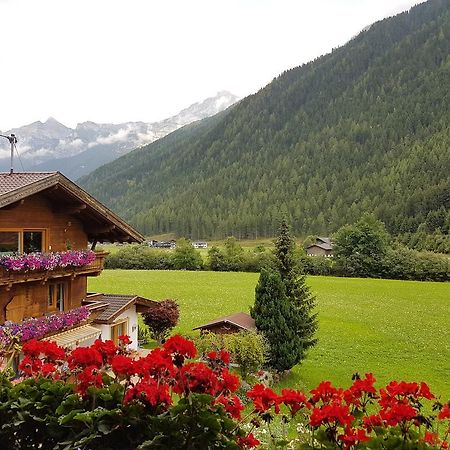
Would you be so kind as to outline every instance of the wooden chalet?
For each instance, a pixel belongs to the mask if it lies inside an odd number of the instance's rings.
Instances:
[[[95,251],[96,242],[144,242],[144,237],[106,207],[60,173],[49,173],[0,173],[0,255],[63,252],[70,250],[87,250],[90,242],[90,248]],[[82,342],[88,333],[94,338],[93,326],[98,330],[97,335],[107,338],[121,334],[134,335],[137,343],[137,325],[136,304],[143,310],[151,306],[152,301],[131,296],[134,300],[119,307],[110,296],[104,295],[97,302],[87,299],[87,277],[98,276],[102,271],[106,253],[96,252],[93,262],[80,267],[69,266],[46,270],[13,271],[0,266],[0,326],[6,321],[21,322],[28,318],[61,313],[86,305],[91,309],[90,323],[84,337],[77,335],[73,342]],[[95,319],[103,315],[109,310],[108,321],[96,324]],[[131,308],[133,318],[127,317],[127,310]],[[71,341],[66,329],[65,342]],[[109,328],[109,333],[103,328],[106,323]],[[115,322],[120,317],[120,324]]]

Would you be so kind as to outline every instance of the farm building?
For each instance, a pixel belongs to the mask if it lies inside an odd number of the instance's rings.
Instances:
[[[330,238],[326,237],[317,237],[315,243],[308,246],[306,250],[308,256],[320,256],[333,257],[333,245]]]
[[[196,249],[204,249],[208,248],[208,243],[205,241],[194,241],[192,244],[192,246]]]
[[[91,276],[98,276],[102,271],[106,253],[95,251],[96,242],[143,242],[144,238],[119,217],[60,173],[0,173],[0,326],[7,322],[20,323],[31,318],[39,318],[43,321],[61,322],[71,315],[70,325],[52,334],[52,339],[70,348],[80,344],[89,345],[98,337],[116,340],[120,334],[128,334],[137,345],[137,312],[150,310],[154,302],[134,296],[121,296],[105,294],[91,296],[87,292],[87,279]],[[89,251],[88,242],[93,242]],[[74,320],[79,316],[85,320]]]

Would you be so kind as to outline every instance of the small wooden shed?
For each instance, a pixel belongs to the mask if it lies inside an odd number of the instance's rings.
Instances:
[[[234,333],[242,331],[256,331],[255,321],[248,313],[240,312],[235,314],[219,318],[207,323],[194,328],[192,330],[200,330],[201,333],[206,332],[210,332],[218,334],[227,334]]]

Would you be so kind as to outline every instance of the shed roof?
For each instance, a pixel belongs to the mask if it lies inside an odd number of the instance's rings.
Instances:
[[[248,313],[240,312],[235,314],[219,318],[207,323],[194,328],[193,330],[209,328],[215,325],[224,324],[230,324],[247,331],[255,331],[256,329],[255,321]]]
[[[307,249],[312,249],[310,248],[316,247],[320,248],[324,250],[332,250],[333,248],[332,244],[322,243],[324,244],[319,243],[315,243],[308,246]]]
[[[143,242],[144,237],[109,209],[59,172],[24,172],[22,173],[0,173],[0,208],[10,207],[32,195],[40,193],[49,199],[53,207],[69,214],[74,214],[81,221],[90,240],[104,241]]]

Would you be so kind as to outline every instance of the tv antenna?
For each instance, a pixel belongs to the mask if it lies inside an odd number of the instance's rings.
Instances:
[[[14,173],[13,172],[13,164],[14,148],[16,147],[17,139],[14,133],[9,136],[0,134],[0,137],[3,137],[9,140],[11,148],[11,159],[10,174]]]

